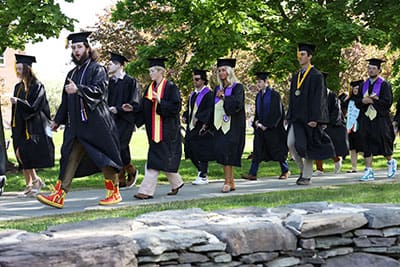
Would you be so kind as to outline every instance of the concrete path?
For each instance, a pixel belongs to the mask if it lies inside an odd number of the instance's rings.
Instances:
[[[168,196],[166,195],[171,189],[169,185],[158,185],[153,199],[145,200],[137,200],[132,196],[137,193],[138,187],[127,190],[121,191],[123,201],[117,205],[109,207],[98,206],[98,201],[104,197],[105,193],[104,189],[71,191],[67,196],[63,210],[46,206],[38,202],[35,198],[29,197],[24,197],[15,192],[4,192],[0,199],[0,221],[61,214],[91,210],[109,209],[122,207],[179,201],[240,195],[269,192],[283,190],[294,190],[327,186],[359,183],[358,178],[364,173],[358,172],[359,173],[326,174],[312,179],[312,185],[308,186],[299,186],[295,184],[297,176],[292,175],[288,180],[279,180],[275,177],[260,178],[256,181],[249,181],[242,179],[236,179],[236,190],[228,194],[220,193],[224,181],[212,181],[207,185],[195,186],[188,183],[182,188],[176,196]],[[387,179],[385,170],[375,172],[376,177],[374,183],[390,182],[399,181],[399,178],[393,179]]]

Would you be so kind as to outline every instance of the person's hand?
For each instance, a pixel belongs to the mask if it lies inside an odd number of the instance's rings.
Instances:
[[[373,94],[369,97],[373,100],[379,100],[379,97],[375,94]],[[372,102],[373,104],[373,101]]]
[[[127,103],[123,104],[122,107],[123,111],[128,112],[129,112],[133,111],[133,109],[132,105],[131,105]]]
[[[153,99],[155,99],[159,104],[160,102],[161,101],[159,96],[156,91],[153,91]]]
[[[317,126],[317,122],[313,121],[311,121],[307,123],[308,126],[314,128]]]
[[[68,84],[65,85],[65,92],[68,94],[73,94],[77,93],[78,89],[75,83],[72,79],[68,78]]]
[[[224,94],[223,90],[219,90],[216,94],[216,96],[222,99],[224,98]]]
[[[52,131],[57,132],[58,127],[59,129],[59,124],[54,121],[51,121],[50,127]]]
[[[373,100],[369,97],[365,97],[362,99],[362,103],[365,104],[372,104],[373,102]]]
[[[10,101],[12,104],[16,104],[18,100],[18,98],[13,96],[11,98],[10,96]]]
[[[117,114],[118,111],[117,111],[116,107],[112,106],[113,107],[109,107],[109,111],[114,114]]]

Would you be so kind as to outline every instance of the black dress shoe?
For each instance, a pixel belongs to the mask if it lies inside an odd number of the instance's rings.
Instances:
[[[299,185],[310,185],[311,183],[311,179],[309,178],[305,178],[301,177],[297,179],[296,184]]]
[[[183,182],[180,186],[175,189],[172,189],[171,192],[167,193],[167,195],[176,195],[178,193],[179,189],[181,189],[184,185],[184,184]]]
[[[138,193],[134,195],[135,198],[144,200],[147,199],[151,199],[154,197],[152,196],[140,193]]]

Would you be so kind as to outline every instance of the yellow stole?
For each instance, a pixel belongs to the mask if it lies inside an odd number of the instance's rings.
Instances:
[[[155,86],[155,82],[151,83],[149,87],[148,88],[146,95],[144,97],[152,101],[152,140],[156,143],[157,143],[161,142],[163,138],[162,133],[162,120],[161,116],[157,114],[156,110],[157,110],[158,103],[156,99],[154,99],[153,95],[153,91],[155,91],[159,96],[161,100],[164,96],[164,92],[167,80],[164,78],[157,87],[156,89]]]

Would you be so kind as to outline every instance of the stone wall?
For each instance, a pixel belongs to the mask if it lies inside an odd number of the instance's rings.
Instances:
[[[294,204],[271,209],[254,207],[206,212],[200,209],[174,210],[144,214],[134,220],[121,218],[90,221],[54,226],[39,234],[28,233],[23,231],[11,230],[0,232],[0,266],[183,266],[265,266],[272,267],[295,266],[318,266],[335,267],[348,266],[357,267],[382,266],[387,267],[400,266],[400,205],[364,204],[360,205],[344,204],[331,204],[323,202]]]

